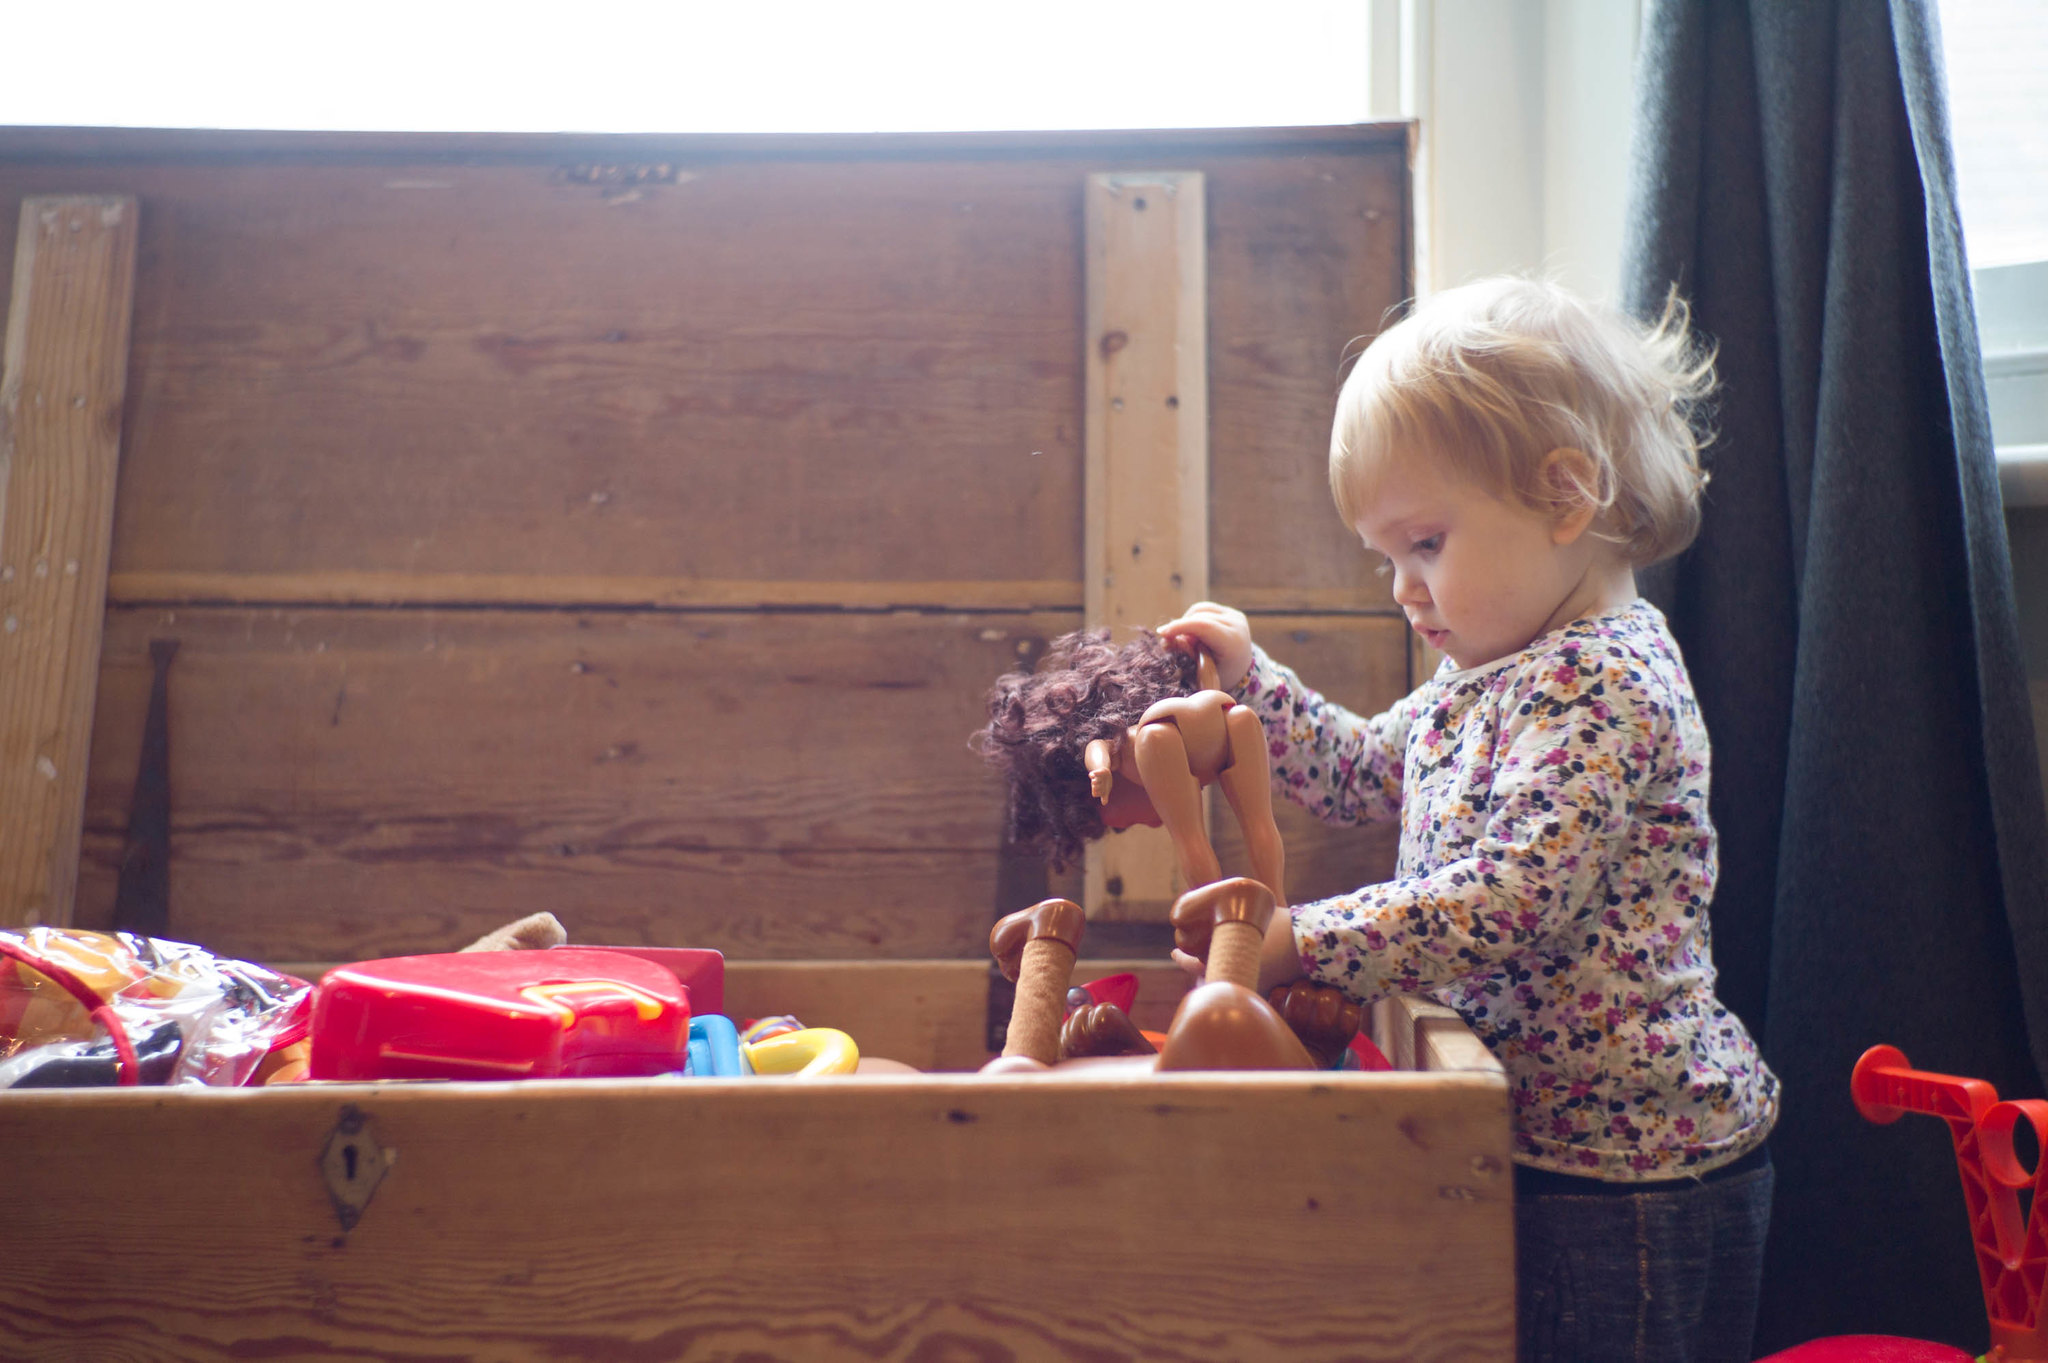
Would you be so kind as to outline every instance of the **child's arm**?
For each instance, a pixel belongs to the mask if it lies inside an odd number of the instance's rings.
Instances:
[[[1702,913],[1710,890],[1711,834],[1692,814],[1705,803],[1664,803],[1642,812],[1636,807],[1658,753],[1672,740],[1654,701],[1632,682],[1627,664],[1589,658],[1566,665],[1553,658],[1529,669],[1500,706],[1504,722],[1477,835],[1428,875],[1366,887],[1349,894],[1296,907],[1291,920],[1303,970],[1317,981],[1338,985],[1363,1003],[1392,992],[1419,993],[1535,952],[1581,957],[1599,949],[1588,940],[1643,926],[1634,920],[1689,900]],[[1651,862],[1680,868],[1670,880],[1630,879],[1630,868],[1645,872]],[[1447,779],[1462,783],[1465,772],[1445,772]]]
[[[1256,649],[1239,699],[1258,716],[1266,736],[1275,788],[1327,824],[1350,825],[1400,818],[1403,795],[1403,765],[1415,696],[1409,696],[1378,716],[1363,717],[1330,701],[1304,684],[1292,670]]]
[[[1412,696],[1377,717],[1365,718],[1327,700],[1254,645],[1244,613],[1215,603],[1200,602],[1158,629],[1165,638],[1197,642],[1214,656],[1223,687],[1256,713],[1266,734],[1274,787],[1325,822],[1349,825],[1399,817],[1403,753],[1412,716]]]

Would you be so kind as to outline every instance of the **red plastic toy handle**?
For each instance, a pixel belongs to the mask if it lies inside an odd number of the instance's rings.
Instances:
[[[1860,1114],[1876,1123],[1890,1123],[1909,1110],[1941,1118],[1950,1128],[1979,1265],[1992,1341],[2010,1361],[2048,1359],[2048,1330],[2043,1327],[2042,1294],[2048,1279],[2048,1212],[2043,1212],[2042,1177],[2048,1159],[2038,1160],[2034,1170],[2022,1166],[2012,1139],[2020,1121],[2030,1123],[2039,1149],[2048,1150],[2048,1102],[2033,1099],[2000,1101],[1989,1082],[1913,1069],[1898,1048],[1878,1045],[1863,1053],[1852,1073],[1851,1092]],[[2028,1215],[2022,1216],[2018,1190],[2032,1187],[2036,1193]]]
[[[1953,1123],[1959,1121],[1974,1124],[1998,1100],[1994,1087],[1989,1082],[1912,1069],[1904,1053],[1894,1046],[1882,1045],[1870,1047],[1859,1059],[1852,1073],[1851,1092],[1859,1113],[1874,1124],[1889,1124],[1909,1111],[1931,1115]]]

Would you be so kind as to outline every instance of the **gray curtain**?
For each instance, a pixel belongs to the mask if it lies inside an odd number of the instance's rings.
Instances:
[[[2005,1097],[2038,1096],[2048,1024],[2048,838],[2012,602],[2008,559],[1953,186],[1936,13],[1914,0],[1649,0],[1640,57],[1625,297],[1631,311],[1653,317],[1675,283],[1718,348],[1722,379],[1703,534],[1652,586],[1686,651],[1715,746],[1713,809],[1721,834],[1722,875],[1712,914],[1723,997],[1756,1031],[1786,1095],[1772,1149],[1780,1171],[1757,1352],[1835,1333],[1896,1333],[1985,1348],[1982,1300],[1947,1129],[1929,1117],[1872,1127],[1850,1105],[1847,1081],[1858,1054],[1879,1041],[1901,1046],[1917,1067],[1989,1079]]]

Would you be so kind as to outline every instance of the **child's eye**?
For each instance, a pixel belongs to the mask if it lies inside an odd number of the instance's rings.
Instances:
[[[1414,552],[1425,554],[1432,554],[1437,552],[1442,548],[1443,536],[1440,532],[1439,534],[1414,542],[1411,547]]]

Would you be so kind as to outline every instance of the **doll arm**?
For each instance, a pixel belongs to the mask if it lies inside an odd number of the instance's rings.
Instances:
[[[1103,738],[1089,741],[1084,750],[1084,764],[1089,776],[1091,794],[1100,802],[1107,803],[1112,791],[1117,754],[1115,745]]]

